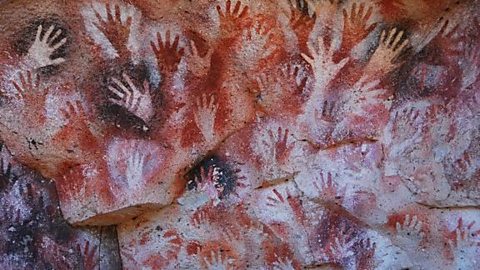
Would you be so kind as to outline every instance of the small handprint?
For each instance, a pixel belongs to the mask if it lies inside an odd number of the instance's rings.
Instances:
[[[74,121],[78,121],[79,123],[86,124],[88,120],[83,106],[80,100],[75,100],[74,102],[70,101],[68,101],[65,108],[61,108],[60,111],[65,120],[67,120],[70,124]]]
[[[364,3],[359,4],[357,10],[357,4],[358,3],[354,2],[349,12],[347,9],[343,9],[344,26],[343,35],[343,48],[348,50],[352,49],[355,45],[359,43],[369,35],[372,30],[376,27],[377,23],[369,24],[368,22],[372,15],[373,11],[373,7],[371,6],[366,7],[366,4]]]
[[[340,5],[340,0],[307,0],[308,6],[309,4],[309,9],[312,10],[315,15],[316,15],[317,19],[325,25],[329,25],[329,24],[334,16],[331,16],[337,13],[338,8]]]
[[[287,64],[280,68],[281,74],[282,75],[284,79],[285,78],[290,82],[294,82],[294,87],[290,87],[285,90],[294,90],[293,93],[295,94],[299,94],[304,93],[304,91],[308,81],[308,77],[306,73],[306,70],[300,65],[291,64]]]
[[[411,216],[407,214],[403,222],[404,223],[396,222],[396,229],[397,235],[401,237],[413,239],[419,241],[420,241],[424,238],[425,234],[422,230],[423,223],[419,220],[415,214],[412,218]]]
[[[346,229],[345,224],[342,224],[338,233],[338,236],[335,237],[333,242],[328,246],[328,250],[333,260],[339,262],[343,259],[353,256],[355,254],[352,248],[357,241],[356,237],[354,235],[354,231],[352,228]]]
[[[179,64],[184,54],[185,49],[180,46],[180,38],[177,34],[172,43],[171,39],[171,35],[170,30],[167,30],[163,39],[161,34],[157,32],[157,39],[158,47],[153,40],[151,43],[151,47],[156,57],[159,68],[162,74],[166,76],[172,76],[177,70]]]
[[[19,177],[13,173],[11,163],[7,161],[2,157],[1,159],[0,157],[0,192],[4,190],[7,186],[12,185],[17,181]]]
[[[316,112],[316,119],[317,119],[325,123],[331,123],[335,122],[335,115],[334,115],[336,107],[336,103],[335,101],[331,101],[325,100],[321,109],[317,109]]]
[[[128,111],[144,121],[146,123],[148,123],[154,113],[153,109],[149,83],[145,80],[143,84],[143,92],[137,89],[135,85],[127,74],[123,73],[122,76],[127,85],[115,78],[112,78],[113,83],[107,88],[117,97],[108,99],[113,103],[124,108]]]
[[[450,247],[455,250],[461,250],[466,249],[477,246],[480,242],[480,230],[474,231],[472,229],[475,224],[475,221],[473,221],[467,225],[464,223],[463,218],[458,218],[457,228],[452,233],[456,234],[454,240],[449,239],[448,242]]]
[[[478,77],[480,73],[480,49],[478,49],[474,47],[475,48],[471,48],[466,52],[464,65],[463,69],[462,84],[462,89],[464,90],[471,85],[476,82]]]
[[[242,65],[244,65],[248,68],[254,68],[258,61],[265,59],[272,55],[275,50],[276,50],[276,46],[272,45],[272,34],[267,26],[261,24],[257,22],[252,28],[245,30],[242,36],[242,46],[238,54],[242,56]]]
[[[127,163],[125,175],[128,186],[129,187],[133,188],[134,187],[138,187],[143,181],[143,172],[145,161],[145,155],[139,151],[134,151],[133,155],[129,156],[126,163]]]
[[[172,230],[168,230],[163,233],[160,243],[157,247],[156,245],[156,249],[163,252],[173,252],[178,251],[178,250],[181,246],[182,241],[176,231]]]
[[[361,110],[365,105],[369,105],[378,103],[380,97],[385,94],[385,90],[377,87],[380,83],[380,80],[372,80],[369,76],[364,76],[359,80],[358,80],[352,88],[350,93],[344,97],[347,99],[343,105],[343,109],[347,111],[353,111],[355,112]]]
[[[117,52],[118,56],[128,56],[130,55],[129,51],[127,47],[128,41],[130,34],[132,22],[132,17],[130,16],[127,17],[125,22],[122,22],[121,17],[121,13],[120,6],[116,4],[114,8],[115,15],[112,11],[109,2],[105,6],[107,17],[105,21],[100,14],[94,8],[95,15],[98,21],[93,23],[97,29],[103,32],[103,33],[113,46]]]
[[[320,179],[316,178],[313,183],[313,184],[317,191],[319,195],[318,199],[322,202],[334,202],[338,204],[342,204],[345,197],[346,191],[346,187],[339,187],[339,185],[333,181],[332,173],[328,172],[325,180],[324,172],[320,172]]]
[[[81,256],[82,268],[80,269],[88,270],[93,269],[91,270],[99,269],[99,258],[96,253],[97,251],[95,247],[90,247],[90,242],[88,241],[87,240],[83,248],[84,249],[82,249],[80,244],[77,244],[77,252],[82,255]]]
[[[287,129],[284,130],[279,126],[275,135],[273,130],[268,130],[268,140],[264,140],[263,143],[267,148],[267,149],[271,149],[271,154],[275,163],[280,164],[285,163],[291,152],[294,146],[294,143],[288,143],[289,130]]]
[[[56,41],[61,34],[63,30],[59,29],[52,35],[53,31],[55,30],[55,26],[52,24],[42,37],[43,27],[42,25],[38,25],[36,36],[34,42],[28,50],[27,59],[32,62],[33,68],[36,69],[48,66],[54,65],[58,65],[66,61],[65,59],[60,57],[55,59],[50,59],[55,52],[55,51],[61,47],[67,42],[67,38],[64,38],[57,42]]]
[[[291,199],[290,191],[287,188],[286,196],[282,195],[277,189],[273,189],[271,195],[267,196],[266,201],[266,207],[270,213],[276,213],[275,217],[270,217],[277,221],[288,222],[296,221],[295,217],[295,213],[290,203]]]
[[[210,256],[204,257],[203,256],[203,260],[206,265],[208,270],[228,270],[233,269],[233,265],[234,260],[226,255],[222,256],[222,252],[220,251],[214,252],[216,251],[211,251]]]
[[[397,32],[397,28],[394,28],[389,31],[387,37],[387,31],[385,30],[382,31],[379,45],[372,56],[366,68],[367,70],[366,74],[375,74],[380,71],[382,74],[386,74],[390,72],[398,66],[399,64],[397,60],[400,55],[409,43],[409,39],[406,38],[402,41],[404,35],[404,31]]]
[[[12,80],[11,82],[16,90],[14,97],[18,99],[24,99],[31,98],[33,99],[35,95],[40,94],[44,94],[46,89],[40,89],[40,79],[39,75],[34,72],[28,71],[24,73],[22,72],[19,73],[19,81]]]
[[[278,257],[275,253],[276,260],[277,261],[273,262],[273,269],[276,270],[295,270],[295,268],[293,265],[293,261],[289,258],[284,258]]]
[[[402,112],[396,111],[393,121],[393,126],[392,131],[397,141],[402,141],[414,137],[413,135],[419,132],[418,120],[420,114],[418,109],[412,107],[404,109]]]
[[[312,67],[316,82],[316,86],[315,90],[321,89],[327,86],[337,75],[342,68],[346,65],[349,60],[349,57],[342,59],[339,63],[334,63],[333,59],[334,51],[334,46],[330,46],[330,48],[327,48],[324,42],[323,37],[319,36],[317,40],[318,40],[318,49],[315,49],[314,45],[310,42],[307,43],[308,47],[311,57],[305,54],[301,54],[307,63]]]
[[[196,100],[196,104],[197,108],[194,112],[194,119],[197,126],[199,128],[207,143],[211,143],[215,137],[215,122],[217,110],[219,105],[215,101],[215,96],[211,95],[209,99],[206,94],[203,94],[202,97]]]
[[[205,55],[203,56],[200,55],[197,46],[194,41],[190,41],[190,50],[191,60],[187,63],[189,63],[189,69],[195,76],[200,77],[201,77],[207,74],[210,68],[211,61],[211,57],[213,53],[213,48],[209,48]]]
[[[208,224],[209,222],[210,217],[209,213],[205,210],[204,209],[200,209],[193,214],[192,221],[192,225],[195,227],[199,227],[202,225]]]
[[[249,7],[245,5],[242,8],[242,2],[239,0],[236,3],[233,9],[231,7],[231,0],[227,0],[225,6],[225,11],[222,11],[222,6],[217,6],[217,11],[219,15],[220,21],[220,27],[223,36],[231,36],[236,35],[238,31],[242,29],[242,23],[239,23],[239,20],[242,20],[248,16]]]

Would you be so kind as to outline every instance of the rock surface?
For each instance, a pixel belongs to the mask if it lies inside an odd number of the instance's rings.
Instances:
[[[20,1],[1,2],[0,77],[0,136],[18,161],[54,181],[64,218],[74,225],[117,225],[118,241],[124,269],[299,269],[303,268],[384,269],[480,269],[480,79],[480,1],[380,0],[373,1],[339,0],[297,0],[265,1],[244,0],[92,1]],[[5,208],[11,223],[17,219]],[[14,198],[2,197],[12,205]]]

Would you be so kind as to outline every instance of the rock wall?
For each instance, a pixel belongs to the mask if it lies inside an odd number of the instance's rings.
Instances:
[[[0,1],[0,138],[4,143],[0,175],[2,224],[1,265],[6,268],[59,269],[303,269],[480,269],[480,79],[480,4],[478,0],[261,0],[225,0],[35,1]]]

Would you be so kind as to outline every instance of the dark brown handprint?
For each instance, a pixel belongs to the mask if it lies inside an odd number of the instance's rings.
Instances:
[[[177,34],[171,43],[171,33],[167,29],[164,40],[161,34],[157,32],[157,41],[158,45],[153,41],[151,41],[151,46],[154,53],[156,57],[159,69],[164,76],[172,76],[177,70],[179,64],[184,54],[184,48],[180,47],[179,42],[179,37]]]

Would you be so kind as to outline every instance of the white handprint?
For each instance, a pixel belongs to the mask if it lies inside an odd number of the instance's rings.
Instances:
[[[417,216],[415,214],[411,219],[410,215],[406,214],[403,224],[399,222],[396,223],[396,230],[398,235],[403,237],[410,238],[417,240],[419,240],[423,239],[424,235],[422,231],[422,222],[418,220]]]
[[[118,79],[112,77],[112,80],[115,85],[108,86],[108,89],[118,98],[110,98],[109,100],[113,103],[125,108],[127,110],[141,119],[146,123],[148,123],[154,113],[153,109],[152,102],[149,85],[147,81],[144,81],[143,86],[143,92],[139,91],[132,81],[130,77],[124,73],[122,75],[124,80],[128,83],[128,87]]]
[[[276,47],[271,45],[272,34],[268,28],[264,25],[257,23],[250,29],[245,30],[242,37],[242,46],[239,54],[242,58],[242,64],[246,64],[246,67],[249,68],[254,67],[258,61],[264,59],[268,57],[275,51]]]
[[[33,68],[40,68],[52,65],[58,65],[66,61],[64,58],[51,59],[52,54],[58,49],[66,43],[67,39],[68,38],[64,38],[59,41],[55,43],[55,41],[61,34],[63,30],[59,29],[52,35],[53,31],[55,30],[55,26],[51,25],[42,38],[43,25],[39,25],[37,29],[36,37],[34,42],[28,50],[27,59],[33,61]]]
[[[277,257],[277,262],[276,260],[273,264],[273,269],[276,270],[295,270],[291,259],[287,258],[285,260],[281,258]]]
[[[226,270],[232,269],[234,268],[230,265],[233,263],[233,260],[227,257],[226,259],[222,258],[222,256],[221,252],[217,252],[211,251],[210,257],[204,258],[203,259],[206,265],[208,270]]]
[[[307,63],[310,64],[313,70],[316,82],[315,83],[315,91],[327,86],[335,77],[338,73],[346,64],[349,60],[349,57],[344,58],[338,63],[334,63],[333,57],[335,50],[333,45],[327,48],[323,39],[323,37],[318,37],[318,49],[316,49],[312,43],[308,42],[308,47],[311,57],[305,54],[301,54]]]
[[[367,81],[370,79],[366,76],[363,76],[353,87],[351,92],[347,94],[346,98],[347,98],[343,106],[344,110],[352,112],[356,112],[362,109],[362,107],[366,105],[378,103],[378,97],[385,93],[385,89],[376,89],[380,82],[380,80]]]
[[[397,28],[394,28],[388,32],[388,37],[385,30],[382,31],[379,45],[372,56],[366,68],[368,72],[365,73],[370,74],[374,74],[378,72],[382,72],[384,74],[388,73],[398,66],[398,63],[394,63],[402,52],[405,47],[409,44],[409,39],[404,39],[402,43],[401,41],[404,35],[404,31],[397,32]]]
[[[472,48],[466,52],[464,65],[463,69],[462,84],[462,90],[466,89],[468,87],[473,84],[477,80],[478,76],[480,73],[480,49],[474,48]]]
[[[202,97],[196,100],[197,110],[194,111],[194,120],[201,132],[207,142],[210,143],[212,142],[215,136],[215,132],[214,128],[216,116],[218,105],[215,101],[215,96],[211,95],[209,100],[206,94],[203,94]]]
[[[135,153],[128,158],[127,161],[127,165],[125,174],[128,186],[133,187],[137,186],[142,182],[143,178],[143,169],[145,158],[144,154],[140,153],[139,151],[135,151]]]

